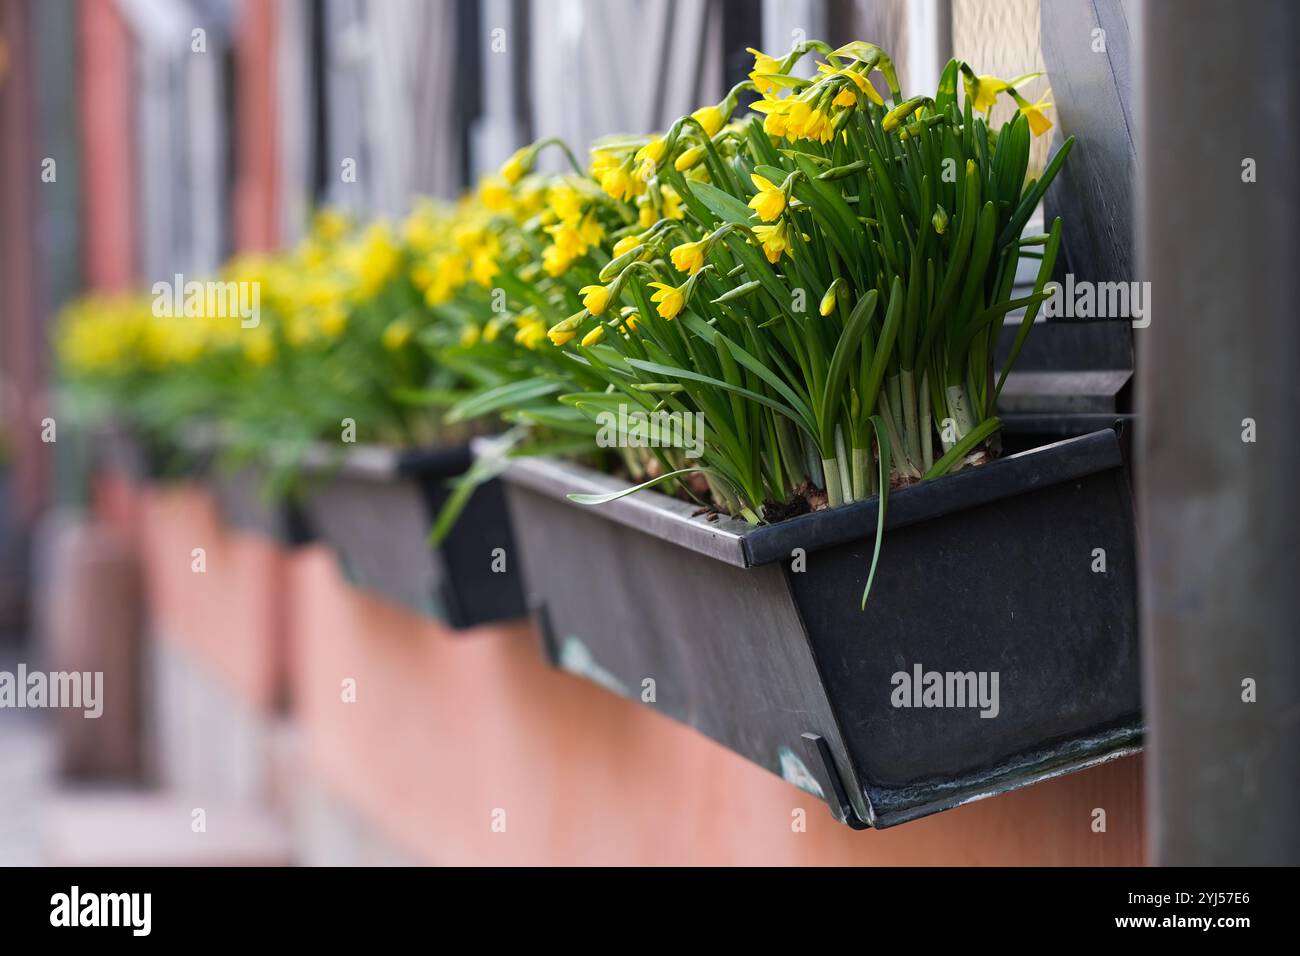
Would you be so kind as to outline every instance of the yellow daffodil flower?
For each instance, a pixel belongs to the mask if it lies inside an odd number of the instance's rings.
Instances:
[[[608,305],[610,297],[609,289],[603,285],[595,284],[582,287],[579,292],[583,297],[583,303],[586,309],[593,315],[599,316],[604,313]]]
[[[319,323],[322,333],[329,338],[337,338],[345,329],[347,321],[347,314],[341,303],[335,301],[322,306],[319,315]]]
[[[536,348],[547,336],[547,330],[545,324],[540,318],[534,317],[525,319],[522,315],[517,323],[517,329],[515,337],[515,342],[531,350]]]
[[[676,287],[660,282],[650,282],[650,287],[658,290],[651,296],[651,302],[657,303],[657,313],[666,320],[672,320],[682,311],[685,305],[685,286]]]
[[[382,334],[382,343],[385,348],[391,351],[396,351],[408,342],[413,332],[411,325],[403,319],[397,319],[389,323]]]
[[[388,223],[379,222],[367,229],[360,246],[353,254],[358,281],[358,292],[364,299],[376,295],[397,270],[401,260],[401,254]]]
[[[492,281],[499,272],[499,268],[493,251],[486,248],[476,253],[472,260],[471,273],[474,281],[484,288],[491,287]]]
[[[621,201],[628,201],[637,194],[637,180],[625,166],[620,165],[606,169],[602,174],[600,180],[601,188],[610,196]]]
[[[674,187],[665,185],[660,190],[663,208],[663,217],[670,220],[679,221],[684,219],[685,214],[681,207],[681,199]]]
[[[1005,81],[990,75],[976,77],[973,83],[969,76],[962,76],[967,96],[972,100],[972,110],[977,113],[987,113],[995,104],[997,94],[1008,89],[1010,85]]]
[[[780,73],[780,61],[753,48],[747,48],[747,52],[754,56],[754,66],[748,77],[754,83],[755,87],[760,94],[765,95],[776,88],[773,81],[762,75]]]
[[[503,212],[510,209],[512,200],[512,192],[504,179],[499,177],[488,177],[483,180],[479,186],[478,197],[483,206],[493,212]]]
[[[583,211],[583,203],[582,198],[577,191],[568,185],[561,184],[552,187],[548,190],[546,200],[549,210],[553,212],[559,222],[573,225],[580,221]]]
[[[704,266],[706,249],[703,241],[682,243],[671,250],[670,256],[673,264],[678,271],[687,272],[691,275],[695,274]]]
[[[1050,92],[1043,95],[1036,103],[1030,104],[1017,94],[1015,97],[1019,112],[1027,118],[1032,134],[1036,137],[1042,135],[1052,128],[1053,123],[1042,111],[1055,105],[1048,99]]]
[[[269,330],[260,326],[249,335],[245,337],[243,350],[245,358],[254,366],[262,367],[267,365],[274,358],[276,349],[274,341]]]
[[[763,129],[767,135],[775,137],[785,137],[788,131],[788,114],[789,106],[796,100],[760,100],[751,104],[751,109],[764,115]]]
[[[765,222],[770,222],[778,218],[784,210],[786,205],[785,195],[781,188],[765,178],[755,173],[751,175],[751,180],[759,192],[749,200],[748,206],[756,211],[760,218]]]
[[[655,168],[662,160],[667,148],[666,141],[661,137],[653,139],[637,151],[634,158],[639,163],[648,162]]]
[[[554,244],[545,248],[543,252],[543,267],[546,273],[553,278],[558,277],[566,272],[573,262],[574,257],[566,254],[559,245]]]
[[[524,147],[514,153],[501,167],[500,174],[512,185],[518,183],[531,169],[535,160],[535,153],[531,147]]]
[[[343,237],[348,231],[350,227],[349,218],[341,211],[329,208],[320,210],[313,216],[311,228],[312,236],[326,243],[331,243]]]
[[[818,71],[830,76],[840,76],[848,78],[854,85],[876,105],[884,105],[884,100],[865,74],[848,68],[838,70],[825,63],[818,63]],[[854,105],[854,103],[845,102],[841,103],[837,101],[837,105]]]
[[[582,253],[586,252],[588,247],[599,244],[603,240],[605,233],[603,227],[595,216],[594,209],[584,217],[578,228],[578,234],[583,244]]]
[[[788,253],[789,245],[786,222],[782,220],[774,224],[755,226],[753,231],[761,243],[764,252],[770,263],[776,264],[784,253]]]

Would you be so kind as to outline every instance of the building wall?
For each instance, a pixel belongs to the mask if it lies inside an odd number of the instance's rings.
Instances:
[[[1125,759],[887,830],[855,832],[833,821],[825,805],[683,725],[546,665],[530,627],[491,627],[453,634],[345,586],[328,551],[311,548],[291,560],[292,680],[304,772],[396,846],[420,861],[437,864],[682,865],[1136,865],[1142,862],[1141,759]],[[1106,832],[1093,832],[1094,810],[1105,809]],[[356,702],[343,700],[344,680],[355,680]],[[496,811],[505,811],[505,833],[492,829]]]

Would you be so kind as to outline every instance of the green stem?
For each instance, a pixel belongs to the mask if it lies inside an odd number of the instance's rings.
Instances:
[[[923,473],[929,471],[933,465],[933,447],[932,420],[930,400],[930,390],[927,376],[923,375],[920,391],[920,435]]]
[[[970,401],[964,388],[961,384],[947,386],[946,393],[951,414],[955,423],[955,438],[959,443],[971,430],[975,424],[972,418]]]
[[[731,492],[724,482],[715,480],[712,474],[705,472],[705,478],[715,502],[726,512],[733,515],[740,513],[744,510],[739,501]]]
[[[808,472],[808,478],[815,487],[825,487],[825,480],[823,462],[811,442],[800,436],[800,440],[804,448],[805,452],[803,460]]]
[[[837,460],[833,457],[820,460],[825,476],[825,488],[829,506],[833,507],[843,503],[840,481],[840,472]]]
[[[869,449],[855,446],[851,451],[851,463],[853,495],[855,500],[863,500],[875,493],[872,487]]]
[[[578,161],[571,149],[565,141],[558,137],[549,137],[539,141],[536,145],[539,151],[543,147],[549,145],[554,145],[561,149],[572,167],[579,176],[586,176],[586,171]]]
[[[905,451],[895,420],[886,397],[883,393],[879,399],[879,411],[887,430],[890,442],[891,458],[901,474],[907,475],[911,477],[920,477],[920,472],[916,470],[906,458]]]
[[[854,500],[852,489],[853,488],[848,455],[845,446],[842,429],[837,425],[835,434],[836,452],[836,460],[840,473],[840,486],[846,502],[850,502]]]
[[[914,467],[922,460],[917,408],[917,399],[914,374],[911,370],[903,369],[900,375],[902,398],[902,410],[904,418],[904,436],[907,444],[908,462]]]
[[[803,478],[801,465],[803,461],[802,448],[792,423],[782,415],[774,416],[778,446],[787,484],[787,491],[793,491],[800,483]]]
[[[889,419],[900,436],[904,430],[904,424],[902,412],[902,397],[900,379],[899,375],[889,375],[886,384],[886,389],[892,414]]]

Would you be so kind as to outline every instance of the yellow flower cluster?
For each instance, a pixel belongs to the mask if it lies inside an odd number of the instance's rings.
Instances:
[[[256,368],[273,362],[280,348],[300,349],[331,342],[345,333],[352,308],[377,296],[401,273],[407,253],[390,225],[380,222],[356,234],[349,219],[339,211],[325,210],[315,215],[308,234],[297,246],[281,254],[253,253],[237,255],[223,267],[213,283],[238,292],[240,305],[256,304],[257,316],[240,315],[225,298],[219,315],[200,308],[193,314],[175,315],[173,291],[115,296],[92,295],[72,303],[61,316],[56,347],[62,364],[73,374],[126,376],[134,372],[189,365],[206,356],[234,354]],[[420,241],[416,215],[406,223],[406,241],[413,247]]]
[[[869,80],[869,74],[876,64],[870,60],[854,60],[849,67],[836,67],[824,62],[816,64],[821,77],[797,92],[785,84],[794,82],[784,75],[781,63],[770,56],[751,50],[755,57],[755,65],[750,77],[764,97],[752,105],[753,110],[764,115],[764,130],[771,136],[830,143],[850,112],[864,100],[882,106],[885,101]]]
[[[550,238],[550,245],[543,251],[542,264],[547,274],[555,278],[564,274],[575,260],[587,254],[590,249],[604,239],[605,231],[598,217],[595,200],[565,180],[551,185],[546,192],[546,206],[541,219],[545,232]]]
[[[262,367],[295,350],[328,349],[339,339],[394,353],[426,339],[424,326],[449,317],[448,341],[469,349],[514,343],[530,350],[573,343],[593,347],[611,331],[630,335],[641,318],[628,303],[624,273],[646,288],[634,301],[668,321],[684,313],[698,284],[708,289],[737,274],[726,249],[689,212],[674,183],[694,202],[720,190],[751,211],[748,223],[732,218],[726,243],[750,242],[774,265],[808,247],[810,224],[796,190],[807,169],[731,176],[745,164],[752,125],[731,120],[740,88],[751,86],[762,96],[753,106],[774,146],[782,139],[816,144],[797,148],[826,163],[825,143],[852,141],[846,127],[857,110],[889,110],[879,128],[906,136],[909,125],[932,118],[934,101],[922,96],[901,102],[892,63],[880,48],[858,42],[834,51],[818,43],[779,59],[755,50],[749,83],[679,119],[671,128],[648,137],[607,139],[594,146],[586,169],[569,153],[573,172],[556,176],[534,172],[543,142],[523,148],[456,204],[420,201],[401,223],[378,221],[359,227],[340,211],[320,211],[300,244],[282,253],[239,256],[222,269],[221,281],[254,284],[261,290],[262,321],[250,328],[228,318],[159,319],[142,297],[85,300],[69,310],[61,329],[60,352],[68,368],[89,372],[176,367],[219,352]],[[986,114],[1000,94],[1013,98],[1036,136],[1051,127],[1045,98],[1030,105],[1017,90],[1036,73],[1008,81],[972,74],[963,64],[964,89],[974,111]],[[814,49],[824,55],[812,79],[789,75],[798,57]],[[821,299],[822,315],[836,310],[834,286]],[[672,270],[686,275],[681,285],[673,285]],[[717,188],[696,193],[696,182]]]

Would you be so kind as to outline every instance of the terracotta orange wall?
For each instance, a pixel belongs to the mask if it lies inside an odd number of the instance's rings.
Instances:
[[[142,494],[140,528],[143,560],[147,578],[148,615],[154,637],[181,646],[209,668],[213,675],[260,713],[274,709],[283,694],[286,676],[285,557],[278,545],[266,537],[223,527],[211,492],[200,484],[152,487]],[[200,574],[192,570],[194,548],[204,548],[206,570]]]
[[[83,257],[85,283],[90,289],[119,291],[129,288],[137,280],[136,237],[136,182],[134,172],[134,61],[133,42],[127,26],[113,0],[82,0],[78,7],[80,78],[78,90],[82,136]]]
[[[39,65],[35,59],[35,11],[30,5],[7,3],[0,5],[0,195],[0,385],[0,426],[13,444],[13,486],[10,507],[19,526],[25,531],[49,498],[50,446],[40,440],[42,420],[51,412],[46,392],[47,360],[42,326],[44,301],[41,223],[41,190],[57,188],[40,182],[42,136],[38,104]]]
[[[278,245],[278,134],[275,75],[276,9],[272,0],[257,0],[239,4],[239,20],[235,41],[235,85],[236,119],[233,134],[238,147],[235,153],[234,216],[235,243],[238,249],[267,250]]]
[[[1142,863],[1141,760],[1134,757],[883,831],[854,832],[833,822],[825,805],[682,725],[546,666],[528,627],[486,628],[459,637],[345,586],[329,553],[319,548],[296,554],[290,563],[294,698],[306,760],[321,782],[353,806],[395,845],[427,862],[449,864],[777,864],[1131,865]],[[1107,810],[1107,833],[1092,833],[1092,810]],[[357,680],[357,702],[344,703],[341,690],[345,678]],[[807,832],[792,831],[794,809],[806,809]],[[492,832],[492,813],[505,809],[506,832]]]

